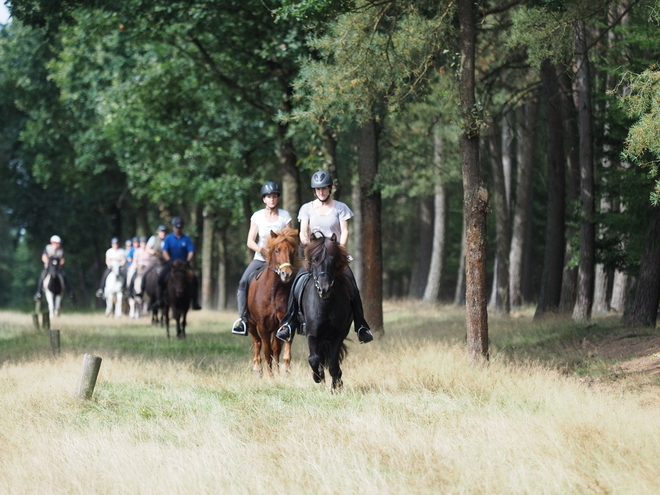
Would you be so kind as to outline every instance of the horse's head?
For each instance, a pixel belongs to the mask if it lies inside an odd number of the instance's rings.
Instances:
[[[337,277],[341,275],[343,271],[348,265],[348,255],[346,249],[337,242],[335,233],[331,238],[327,238],[322,235],[312,240],[305,250],[306,268],[312,275],[315,287],[319,296],[323,299],[330,297]]]
[[[296,253],[298,246],[298,231],[289,228],[285,228],[281,231],[277,232],[272,231],[266,242],[267,251],[266,256],[269,268],[276,272],[284,284],[292,280],[295,271]]]
[[[59,271],[60,266],[61,262],[61,259],[56,257],[49,257],[48,263],[47,274],[54,275],[58,273]]]

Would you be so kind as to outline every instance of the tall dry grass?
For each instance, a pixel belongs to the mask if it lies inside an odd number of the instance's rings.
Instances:
[[[0,360],[0,492],[13,494],[310,493],[655,493],[660,479],[660,406],[642,393],[611,387],[596,387],[533,362],[515,364],[506,354],[494,352],[488,367],[468,367],[465,350],[463,313],[454,309],[390,304],[386,308],[386,336],[368,345],[351,344],[344,366],[345,389],[337,395],[312,382],[302,339],[294,341],[294,364],[290,376],[258,379],[251,375],[249,340],[229,334],[233,313],[192,313],[188,342],[165,342],[164,332],[141,321],[138,325],[94,316],[64,315],[56,324],[61,328],[63,353],[52,358],[45,333],[31,330],[29,316],[0,312]],[[74,399],[84,351],[104,358],[92,401]],[[530,320],[523,318],[493,323],[493,337],[523,330]]]

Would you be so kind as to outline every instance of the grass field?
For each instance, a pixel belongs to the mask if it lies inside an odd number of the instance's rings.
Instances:
[[[47,332],[32,329],[31,315],[0,311],[0,493],[21,494],[303,493],[326,494],[476,493],[655,493],[660,479],[660,384],[655,373],[627,372],[620,364],[632,357],[603,351],[601,344],[614,335],[651,341],[660,335],[654,330],[628,332],[615,317],[595,319],[590,329],[559,321],[532,323],[531,310],[505,318],[490,317],[491,358],[488,367],[469,367],[466,354],[464,310],[390,302],[385,305],[385,336],[361,346],[353,336],[344,365],[344,391],[332,394],[328,383],[319,386],[312,381],[304,341],[296,337],[292,373],[270,379],[252,376],[250,339],[229,333],[234,313],[204,311],[191,313],[187,341],[166,340],[164,330],[140,321],[106,319],[101,315],[65,314],[51,324],[61,331],[61,355],[52,356]],[[92,400],[75,399],[84,353],[99,355],[103,360]]]

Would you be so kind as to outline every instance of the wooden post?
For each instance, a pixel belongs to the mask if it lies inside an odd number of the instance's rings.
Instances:
[[[44,330],[50,330],[50,323],[49,312],[47,311],[42,313],[42,320],[43,322],[42,326]]]
[[[56,356],[60,354],[60,331],[58,330],[50,330],[50,339],[51,349],[54,356]]]
[[[81,399],[91,399],[100,367],[102,358],[91,354],[84,354],[82,374],[77,393],[77,397]]]

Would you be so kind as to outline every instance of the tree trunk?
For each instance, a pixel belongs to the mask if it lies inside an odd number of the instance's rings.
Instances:
[[[411,299],[420,299],[424,296],[428,278],[434,246],[434,239],[433,235],[434,227],[434,201],[433,197],[422,197],[419,202],[419,219],[418,217],[419,231],[416,258],[412,271],[408,295]]]
[[[579,205],[580,190],[579,132],[577,120],[577,101],[574,96],[572,84],[565,67],[560,67],[558,71],[563,115],[568,178],[567,183],[568,192],[567,202],[568,206],[566,232],[566,247],[564,259],[564,268],[562,280],[562,289],[559,310],[562,315],[570,315],[575,305],[577,289],[577,268],[571,264],[575,250],[572,241],[578,235],[578,217],[576,213]]]
[[[436,184],[435,189],[433,235],[433,246],[430,267],[423,297],[423,301],[428,304],[437,303],[440,293],[441,282],[445,267],[446,254],[447,224],[447,212],[448,208],[447,189],[445,185],[441,184]]]
[[[337,141],[334,130],[327,125],[323,120],[319,124],[319,131],[322,141],[321,150],[324,158],[325,168],[332,176],[333,178],[338,179],[336,151]],[[343,189],[343,184],[340,180],[335,180],[335,185],[333,189],[333,198],[340,201]]]
[[[656,207],[650,209],[649,216],[649,222],[646,233],[646,243],[640,264],[639,275],[633,301],[624,314],[623,322],[628,325],[655,327],[657,319],[658,307],[660,300],[660,208]]]
[[[375,180],[378,170],[378,130],[376,121],[372,118],[368,120],[361,126],[358,153],[358,164],[362,214],[363,222],[363,267],[364,285],[362,295],[366,319],[374,333],[384,333],[382,305],[382,276],[383,270],[381,228],[381,199],[380,190],[374,187]]]
[[[593,301],[594,287],[595,243],[595,226],[594,222],[595,204],[594,169],[592,143],[593,139],[592,124],[592,109],[590,97],[589,66],[585,25],[583,21],[577,21],[575,34],[576,42],[576,81],[578,89],[578,108],[580,145],[581,209],[580,232],[580,246],[576,303],[573,313],[573,321],[585,322],[590,320]]]
[[[493,201],[495,214],[496,248],[495,274],[493,282],[493,295],[491,307],[499,314],[509,314],[510,310],[509,291],[509,262],[510,240],[510,220],[504,161],[502,147],[505,134],[504,129],[491,120],[492,133],[487,137],[490,151],[490,159],[493,181]]]
[[[351,196],[354,207],[354,215],[352,228],[350,229],[349,244],[351,246],[350,251],[354,258],[351,268],[355,276],[358,287],[362,288],[364,283],[363,268],[363,223],[362,219],[360,187],[358,185],[353,187]]]
[[[517,112],[518,142],[518,163],[516,191],[516,202],[514,207],[512,233],[509,260],[510,292],[511,306],[515,308],[521,307],[523,303],[523,267],[524,253],[526,252],[527,228],[531,221],[534,160],[534,155],[536,148],[536,129],[538,118],[539,105],[538,98],[535,97]]]
[[[478,364],[488,360],[488,325],[486,279],[486,225],[488,202],[488,193],[483,183],[479,163],[479,142],[480,126],[476,118],[477,111],[475,93],[475,56],[476,34],[475,14],[476,4],[470,0],[458,0],[457,6],[459,26],[459,40],[461,59],[459,74],[459,89],[463,131],[460,139],[464,195],[464,205],[466,229],[466,312],[468,357],[471,363]]]
[[[301,198],[299,184],[299,173],[296,164],[296,157],[292,138],[287,136],[288,124],[280,122],[278,125],[278,145],[276,152],[282,177],[282,208],[289,212],[292,218],[291,224],[292,228],[298,228],[297,215],[301,205]],[[281,101],[280,108],[285,114],[290,114],[292,110],[291,99],[292,90],[287,84],[285,97]]]
[[[216,229],[217,236],[215,236],[218,242],[218,263],[217,286],[217,304],[216,306],[218,310],[226,310],[227,308],[228,297],[227,290],[227,258],[226,235],[229,224],[228,222]]]
[[[201,282],[202,307],[206,309],[213,309],[213,269],[213,244],[214,222],[214,215],[205,207],[203,214],[203,234],[202,257],[202,275]]]
[[[541,318],[548,312],[552,313],[557,311],[560,303],[565,241],[564,235],[565,219],[565,170],[562,121],[557,78],[555,68],[547,58],[542,64],[541,71],[541,76],[547,111],[547,179],[548,199],[546,213],[546,227],[545,252],[541,288],[535,318]]]

